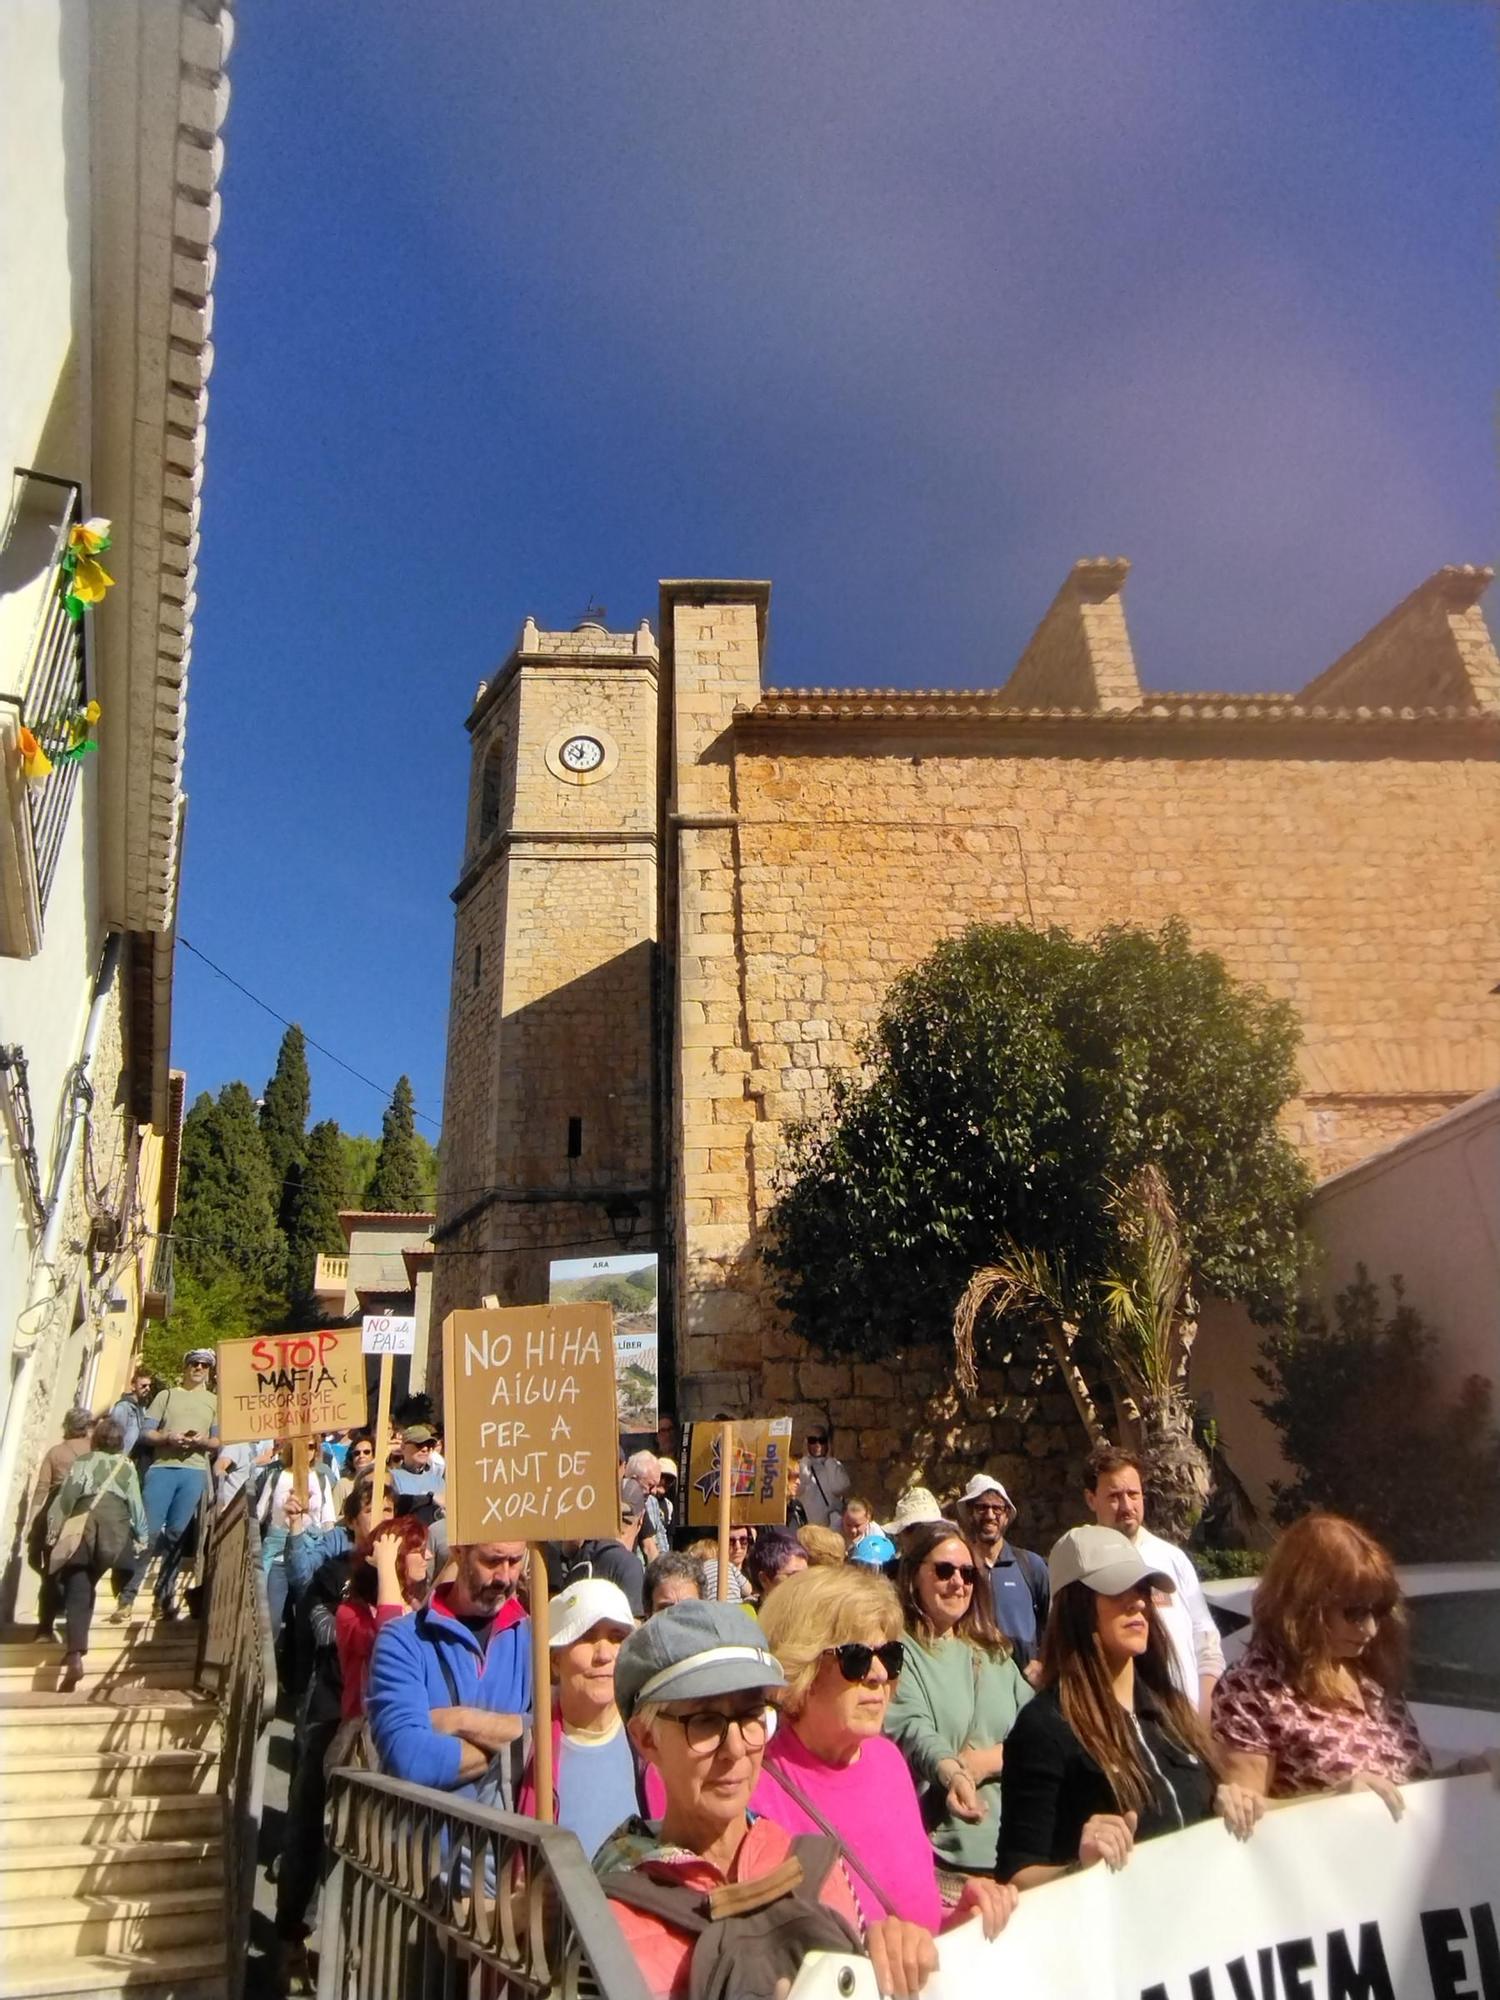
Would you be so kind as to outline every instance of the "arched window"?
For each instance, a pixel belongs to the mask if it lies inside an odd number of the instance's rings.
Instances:
[[[502,769],[504,749],[504,738],[497,736],[487,750],[481,774],[478,829],[478,842],[481,846],[490,840],[499,828],[502,805]]]

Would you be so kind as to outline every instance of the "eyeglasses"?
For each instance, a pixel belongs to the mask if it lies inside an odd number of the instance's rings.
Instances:
[[[824,1649],[826,1653],[836,1659],[842,1677],[853,1685],[868,1679],[873,1661],[878,1659],[888,1679],[893,1681],[899,1677],[904,1667],[905,1646],[902,1641],[892,1641],[876,1646],[855,1642],[850,1642]]]
[[[972,1588],[976,1582],[978,1573],[975,1566],[946,1560],[932,1562],[931,1569],[938,1581],[948,1582],[958,1577],[966,1587]]]
[[[1388,1603],[1341,1607],[1342,1615],[1348,1622],[1356,1624],[1369,1620],[1377,1624],[1392,1613],[1393,1605]]]
[[[762,1707],[747,1714],[727,1715],[714,1711],[696,1711],[682,1716],[663,1711],[661,1718],[682,1727],[689,1751],[699,1755],[716,1754],[722,1748],[731,1727],[738,1727],[744,1747],[752,1751],[763,1747],[767,1734],[766,1710]]]
[[[975,1514],[1000,1513],[1006,1513],[1010,1511],[1005,1502],[997,1498],[980,1498],[971,1503],[972,1510]]]
[[[748,1547],[750,1539],[748,1531],[731,1531],[728,1539],[730,1547]]]

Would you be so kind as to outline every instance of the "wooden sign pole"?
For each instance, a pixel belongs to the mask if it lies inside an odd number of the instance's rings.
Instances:
[[[546,1825],[554,1822],[554,1804],[549,1601],[548,1577],[542,1545],[530,1545],[529,1590],[532,1633],[533,1711],[533,1758],[536,1793],[535,1816]]]
[[[393,1355],[388,1352],[381,1355],[375,1434],[376,1468],[383,1494],[389,1448],[390,1417],[393,1377]],[[383,1501],[377,1511],[383,1512]]]
[[[730,1537],[733,1492],[733,1450],[734,1428],[730,1421],[720,1425],[720,1458],[717,1587],[717,1601],[724,1602],[729,1599]]]

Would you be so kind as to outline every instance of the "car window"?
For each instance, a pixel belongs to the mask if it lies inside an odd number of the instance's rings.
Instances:
[[[1407,1598],[1406,1607],[1411,1633],[1411,1659],[1408,1694],[1415,1701],[1500,1712],[1500,1592],[1473,1591]]]

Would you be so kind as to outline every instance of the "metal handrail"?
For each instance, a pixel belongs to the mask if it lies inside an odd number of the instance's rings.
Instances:
[[[551,2000],[647,2000],[647,1986],[576,1837],[568,1831],[386,1776],[350,1769],[334,1774],[328,1834],[331,1869],[324,1891],[317,2000],[390,2000],[399,1995],[439,1996],[448,2000],[510,2000],[510,1996],[551,1996]]]
[[[227,1941],[226,2000],[239,2000],[244,1990],[270,1735],[277,1699],[277,1675],[258,1525],[243,1489],[214,1521],[209,1535],[204,1612],[196,1677],[197,1686],[216,1695],[220,1718],[219,1792],[224,1805]]]

